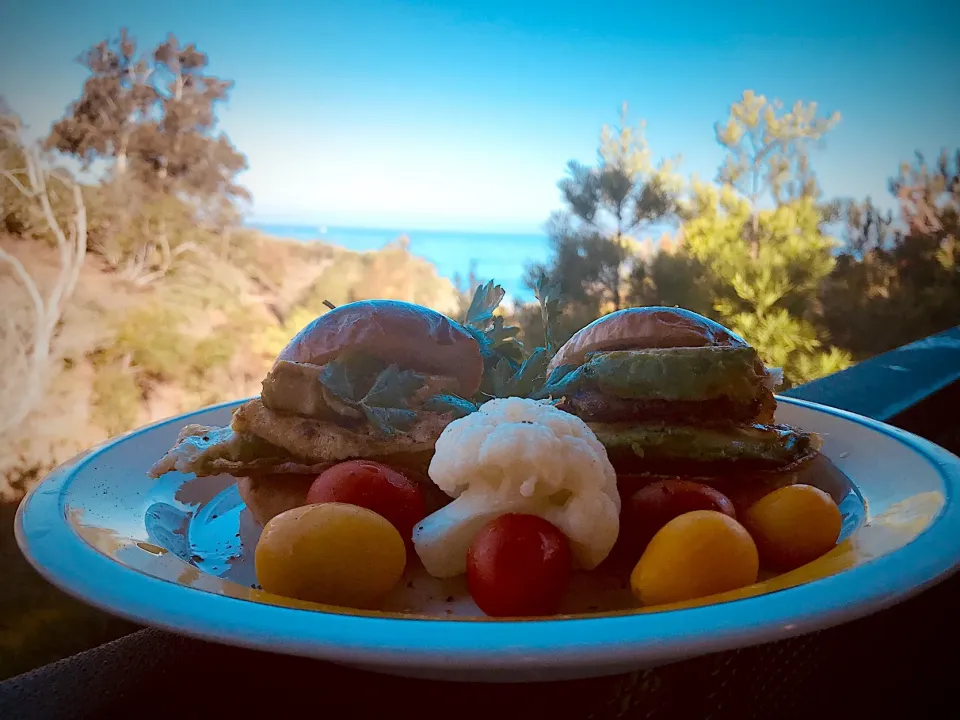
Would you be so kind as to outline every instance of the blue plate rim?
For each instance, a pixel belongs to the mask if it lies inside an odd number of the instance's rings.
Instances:
[[[63,516],[62,495],[72,477],[96,457],[131,437],[214,410],[235,406],[243,400],[222,403],[154,423],[107,441],[66,462],[30,491],[17,510],[14,536],[26,558],[45,579],[79,600],[131,621],[206,640],[267,651],[322,658],[336,662],[444,669],[452,664],[480,669],[501,669],[506,665],[564,668],[656,663],[787,638],[840,624],[898,603],[949,577],[960,568],[960,458],[914,434],[853,413],[794,398],[778,397],[778,401],[838,417],[889,436],[922,456],[938,471],[945,490],[945,503],[931,525],[906,546],[851,570],[774,593],[670,612],[609,617],[497,622],[460,622],[455,619],[395,619],[326,613],[257,603],[200,590],[150,576],[115,562],[76,536]],[[61,522],[47,523],[46,533],[31,529],[50,511],[58,514]]]

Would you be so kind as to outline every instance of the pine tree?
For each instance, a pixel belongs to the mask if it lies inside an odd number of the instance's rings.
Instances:
[[[238,204],[250,197],[236,178],[247,166],[246,159],[217,128],[216,109],[226,99],[232,83],[207,73],[208,57],[192,44],[184,46],[172,34],[149,54],[140,52],[134,39],[124,30],[118,39],[99,43],[79,58],[89,73],[80,96],[54,126],[46,141],[47,147],[75,156],[88,166],[96,164],[106,171],[103,185],[88,192],[91,211],[91,248],[131,281],[143,286],[164,277],[182,256],[210,251],[222,258],[239,214]]]
[[[716,127],[718,142],[729,152],[718,176],[719,187],[695,181],[681,210],[684,220],[681,230],[683,252],[699,264],[712,299],[712,314],[756,347],[766,362],[783,368],[789,382],[802,382],[840,370],[850,363],[850,357],[838,349],[825,347],[823,331],[818,327],[818,291],[821,281],[833,271],[835,241],[824,233],[825,209],[819,202],[819,190],[810,163],[809,150],[838,120],[838,115],[819,119],[815,104],[796,103],[790,111],[783,113],[781,104],[747,90],[739,102],[732,104],[728,120]]]
[[[960,150],[952,156],[944,151],[935,163],[929,163],[919,154],[914,164],[904,163],[889,187],[899,206],[898,217],[879,211],[869,199],[862,203],[847,201],[842,204],[845,243],[835,271],[824,285],[821,295],[827,325],[835,339],[859,359],[875,355],[960,324]]]
[[[570,331],[603,314],[626,306],[631,301],[631,281],[649,248],[637,237],[674,217],[678,187],[670,161],[652,165],[642,123],[634,128],[628,124],[627,108],[623,105],[620,126],[602,128],[596,163],[588,166],[571,160],[567,167],[567,176],[557,183],[566,208],[552,216],[546,228],[552,244],[552,258],[547,266],[532,266],[527,272],[527,285],[532,288],[540,274],[546,273],[563,288],[566,308],[565,327]]]

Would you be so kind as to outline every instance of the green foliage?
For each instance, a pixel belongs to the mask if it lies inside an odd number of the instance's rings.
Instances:
[[[132,369],[119,362],[109,362],[99,366],[93,380],[93,402],[91,419],[112,437],[123,433],[137,426],[143,399],[143,393],[135,373]]]
[[[190,392],[203,392],[213,373],[227,365],[238,350],[238,339],[229,327],[217,328],[201,336],[191,334],[184,329],[190,318],[189,311],[172,303],[154,302],[123,313],[116,322],[114,336],[110,345],[97,351],[92,357],[97,372],[94,384],[94,416],[99,425],[112,434],[131,429],[138,418],[139,408],[154,386],[160,383],[176,382]]]
[[[507,325],[504,317],[497,312],[506,292],[492,281],[477,286],[472,299],[464,314],[464,325],[474,336],[480,345],[485,367],[481,386],[474,399],[477,404],[492,398],[532,397],[547,380],[547,368],[556,350],[561,318],[561,291],[558,283],[550,281],[542,274],[534,283],[538,304],[539,336],[526,332],[526,342],[521,342],[517,336],[523,331],[520,326]],[[542,343],[535,343],[534,338],[542,338]],[[524,321],[531,322],[533,317],[525,317]]]
[[[682,307],[707,316],[713,313],[713,297],[706,268],[696,259],[685,252],[668,237],[663,237],[657,250],[649,259],[636,265],[631,276],[628,300],[631,306],[660,305]]]
[[[558,348],[557,338],[561,333],[560,322],[562,301],[560,284],[555,281],[550,281],[546,274],[542,274],[536,283],[534,288],[540,307],[541,320],[544,331],[544,347],[548,355],[552,357]]]
[[[342,250],[336,251],[326,267],[296,304],[309,308],[317,316],[326,311],[325,301],[340,305],[359,300],[376,298],[405,300],[429,307],[451,311],[456,305],[455,290],[450,282],[441,278],[433,264],[410,252],[408,238],[402,237],[377,251],[359,253]]]
[[[521,332],[519,327],[506,325],[504,317],[496,313],[505,295],[504,289],[491,280],[484,285],[478,285],[464,316],[464,327],[472,334],[479,344],[485,368],[486,381],[490,379],[492,373],[498,368],[500,374],[512,375],[523,361],[524,350],[516,336]],[[481,392],[495,396],[496,388],[488,382],[481,386]]]
[[[464,314],[464,326],[478,340],[485,367],[481,385],[474,399],[479,404],[488,399],[519,396],[527,396],[537,384],[543,381],[547,364],[552,353],[539,346],[530,353],[517,337],[522,332],[519,326],[507,325],[505,317],[498,311],[506,292],[492,281],[478,285]],[[542,310],[546,319],[546,310]]]
[[[750,342],[768,364],[783,368],[788,383],[804,382],[822,374],[839,370],[851,363],[848,353],[825,346],[826,333],[819,327],[818,291],[835,267],[835,241],[823,233],[824,209],[816,203],[819,192],[809,160],[808,145],[819,140],[840,117],[818,118],[816,104],[796,103],[791,111],[779,115],[780,103],[747,91],[740,102],[732,104],[729,120],[716,128],[718,141],[729,151],[719,175],[720,187],[694,182],[689,197],[680,205],[682,250],[697,280],[690,284],[708,289],[713,305],[709,311],[702,307],[705,297],[694,298],[705,314],[713,316]],[[760,207],[765,197],[773,201],[771,209]]]
[[[633,128],[628,125],[625,105],[617,128],[606,126],[602,129],[596,164],[592,167],[571,160],[567,167],[567,177],[557,183],[567,207],[565,212],[554,214],[547,228],[553,247],[553,259],[549,266],[534,266],[528,269],[527,283],[532,289],[540,275],[550,276],[564,292],[571,321],[595,316],[623,307],[636,265],[637,233],[670,220],[676,214],[676,196],[679,186],[670,162],[662,162],[655,168],[650,161],[650,152],[643,135],[643,125]]]
[[[141,286],[156,282],[194,255],[197,262],[207,262],[211,256],[223,259],[229,244],[229,231],[239,222],[238,203],[250,198],[235,178],[246,168],[246,160],[216,128],[216,107],[225,100],[232,84],[207,73],[208,58],[192,44],[183,46],[172,34],[151,52],[140,52],[134,39],[124,30],[118,39],[104,40],[78,58],[88,73],[81,94],[52,129],[45,142],[47,147],[79,159],[85,166],[97,162],[109,169],[102,184],[85,192],[89,211],[89,247],[125,278]],[[23,226],[24,219],[16,215],[7,218]]]
[[[818,289],[834,268],[834,241],[822,233],[820,212],[811,198],[804,198],[767,210],[755,210],[745,198],[727,188],[698,185],[693,189],[697,214],[691,214],[683,227],[683,252],[703,269],[700,283],[707,287],[713,300],[710,315],[740,334],[755,347],[768,364],[782,368],[789,383],[811,380],[817,369],[836,371],[850,363],[849,357],[838,351],[824,350],[823,333],[815,326]],[[742,232],[747,220],[753,217],[755,246],[745,243]]]
[[[805,197],[816,197],[819,193],[809,160],[808,146],[818,141],[841,119],[838,112],[825,118],[817,116],[818,104],[797,101],[789,111],[781,113],[783,106],[780,101],[746,89],[739,102],[732,104],[727,122],[716,124],[717,141],[729,151],[718,177],[719,183],[734,187],[755,206],[764,194],[769,192],[778,204]]]
[[[402,369],[395,365],[387,366],[369,357],[341,356],[325,366],[318,380],[342,402],[362,412],[367,421],[380,433],[388,436],[410,427],[416,421],[416,413],[411,407],[412,399],[425,385],[427,377],[412,370]]]
[[[291,340],[298,333],[317,317],[317,313],[303,306],[298,306],[286,315],[280,325],[269,325],[256,335],[253,342],[253,348],[257,353],[269,358],[276,357]]]
[[[739,102],[732,104],[728,121],[717,126],[717,138],[728,154],[719,174],[720,186],[695,181],[684,194],[668,163],[651,170],[649,150],[634,131],[604,129],[597,168],[571,163],[568,177],[560,183],[570,213],[553,217],[550,231],[554,254],[548,267],[529,268],[528,285],[545,271],[563,288],[568,301],[567,321],[575,329],[623,304],[679,306],[713,317],[745,337],[769,364],[783,367],[788,382],[800,382],[845,367],[851,360],[845,352],[827,347],[818,293],[834,269],[836,241],[824,234],[825,208],[817,203],[818,192],[808,150],[838,121],[838,115],[820,118],[815,104],[797,103],[786,113],[779,102],[747,91]],[[683,221],[677,239],[662,235],[657,249],[626,234],[674,216]],[[524,338],[529,331],[529,318],[524,324]]]
[[[10,174],[8,178],[0,178],[0,230],[14,235],[31,236],[35,230],[43,225],[35,206],[20,188],[26,189],[30,186],[26,173],[26,160],[25,151],[20,139],[19,128],[19,120],[10,111],[0,113],[0,169]]]
[[[183,46],[172,33],[151,52],[140,52],[134,39],[124,29],[118,39],[104,40],[78,58],[88,72],[81,95],[54,126],[46,142],[48,147],[73,155],[87,164],[100,160],[109,162],[115,178],[131,179],[167,194],[189,198],[210,208],[221,208],[235,199],[247,199],[248,193],[236,183],[236,175],[246,168],[246,160],[216,128],[216,106],[225,100],[233,83],[207,74],[208,57],[192,44]]]
[[[848,201],[841,204],[845,244],[834,273],[823,286],[820,293],[826,324],[835,340],[859,358],[869,357],[960,324],[960,154],[960,150],[951,157],[944,151],[935,163],[928,164],[920,155],[914,165],[905,164],[890,186],[900,205],[900,223],[894,223],[889,213],[880,212],[869,199],[864,204]]]

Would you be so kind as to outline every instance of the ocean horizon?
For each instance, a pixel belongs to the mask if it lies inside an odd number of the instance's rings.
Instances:
[[[320,241],[356,251],[376,250],[404,235],[410,240],[409,250],[435,265],[439,275],[452,281],[457,274],[466,279],[473,263],[478,280],[483,282],[492,279],[503,287],[514,302],[531,302],[536,298],[523,282],[525,267],[532,262],[546,262],[549,258],[549,240],[545,234],[531,233],[507,233],[443,230],[411,230],[252,222],[248,226],[272,236],[303,241]]]

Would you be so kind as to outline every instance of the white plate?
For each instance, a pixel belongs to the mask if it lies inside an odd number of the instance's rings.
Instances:
[[[960,460],[937,446],[903,431],[852,414],[781,397],[777,419],[824,435],[824,453],[844,475],[824,473],[818,483],[841,503],[845,521],[840,543],[832,552],[805,567],[734,592],[667,608],[639,609],[618,582],[602,589],[583,575],[576,580],[562,617],[508,622],[479,618],[460,581],[434,581],[415,568],[388,600],[383,612],[361,612],[308,604],[274,596],[253,587],[252,551],[258,532],[229,478],[201,478],[176,473],[152,481],[144,473],[172,444],[184,423],[226,424],[238,402],[217,406],[140,429],[85,453],[53,472],[24,500],[18,512],[16,534],[24,554],[47,579],[81,600],[133,621],[224,643],[317,658],[394,674],[444,679],[512,682],[587,677],[630,671],[711,652],[785,638],[848,621],[899,601],[955,571],[960,561]],[[606,612],[589,612],[594,604]]]

